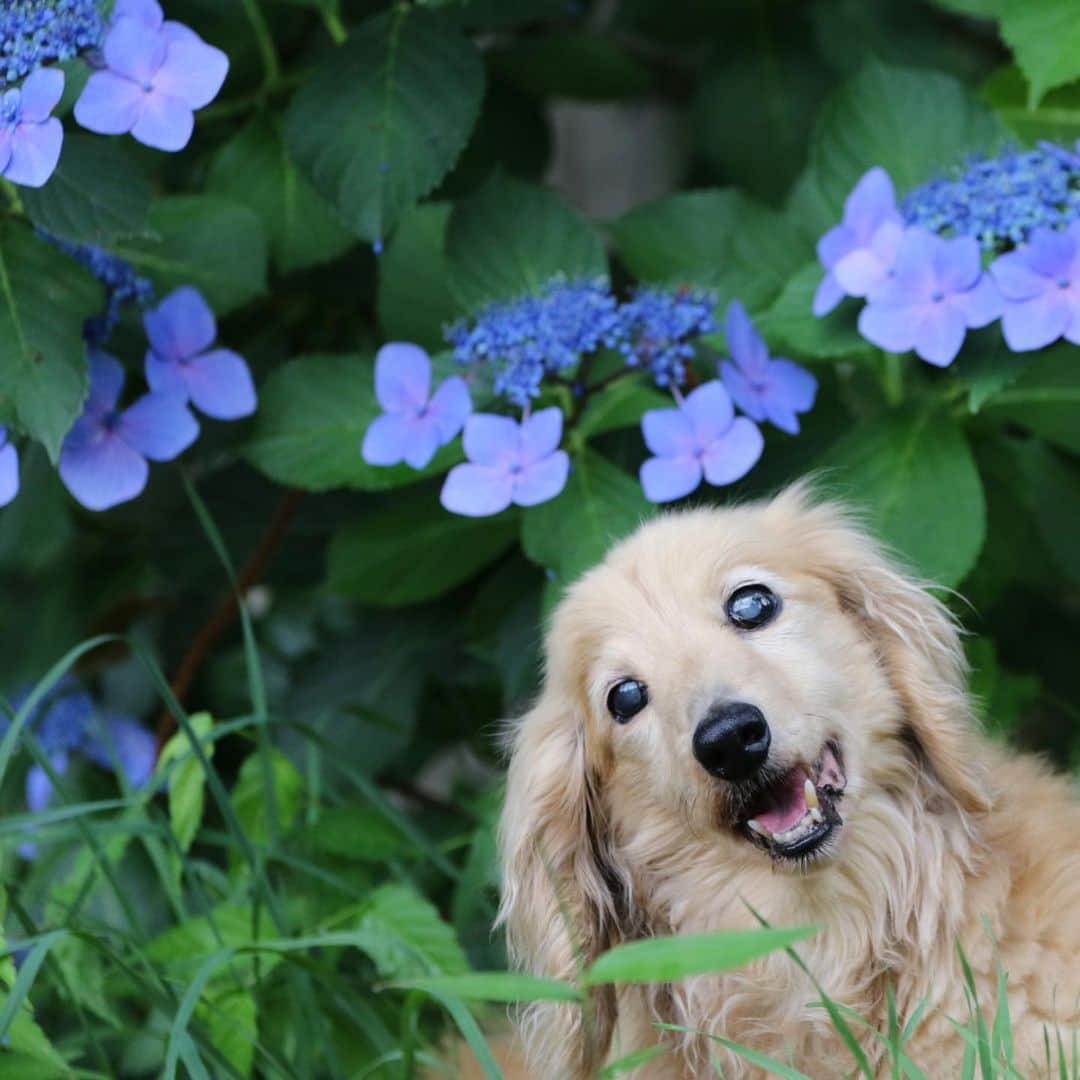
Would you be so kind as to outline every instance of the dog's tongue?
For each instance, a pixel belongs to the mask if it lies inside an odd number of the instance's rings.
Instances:
[[[808,810],[805,793],[805,774],[801,769],[795,768],[770,791],[773,802],[769,808],[755,815],[756,821],[772,834],[783,833],[801,820]]]

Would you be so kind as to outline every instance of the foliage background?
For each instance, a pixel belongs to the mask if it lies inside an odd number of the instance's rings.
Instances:
[[[159,467],[141,499],[100,516],[83,512],[65,494],[40,444],[25,444],[21,496],[0,514],[0,684],[9,697],[70,667],[108,704],[168,730],[167,707],[182,726],[153,783],[134,794],[95,770],[72,772],[45,815],[25,817],[21,782],[36,752],[29,736],[1,743],[6,934],[21,966],[0,971],[13,990],[0,1010],[5,1075],[397,1076],[434,1050],[440,1015],[385,984],[401,977],[499,967],[492,829],[499,802],[496,726],[535,692],[543,617],[563,586],[653,509],[637,488],[641,410],[663,400],[655,389],[635,383],[590,400],[567,439],[575,465],[567,490],[550,504],[481,521],[453,517],[438,506],[439,477],[458,451],[444,449],[426,475],[365,465],[358,445],[375,413],[371,357],[385,340],[414,340],[438,354],[447,321],[559,274],[611,267],[612,279],[691,283],[744,301],[774,350],[813,367],[822,391],[798,438],[770,431],[762,463],[733,489],[699,491],[702,502],[756,496],[817,467],[919,571],[956,590],[984,715],[993,730],[1070,766],[1080,748],[1080,366],[1075,345],[1012,355],[986,330],[945,374],[905,357],[899,369],[857,335],[850,309],[816,321],[808,307],[820,273],[813,247],[866,167],[883,164],[903,191],[981,149],[1080,136],[1080,24],[1069,0],[630,0],[467,0],[391,5],[370,0],[171,0],[167,10],[230,55],[231,75],[182,155],[70,135],[63,183],[27,196],[0,221],[0,248],[25,302],[59,327],[76,326],[101,300],[85,279],[68,285],[55,253],[33,249],[26,218],[129,257],[160,289],[194,282],[217,310],[225,339],[252,364],[261,401],[251,422],[212,429],[179,464]],[[130,315],[115,349],[132,366],[144,347]],[[226,552],[240,578],[244,619],[233,620]],[[0,318],[0,367],[11,364],[10,325]],[[15,854],[29,827],[40,845],[33,862]]]

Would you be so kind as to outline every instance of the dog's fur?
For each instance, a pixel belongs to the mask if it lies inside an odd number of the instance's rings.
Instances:
[[[1080,1014],[1080,806],[1068,784],[1041,763],[994,745],[977,732],[965,687],[965,666],[956,628],[946,608],[896,567],[846,512],[794,487],[766,504],[667,515],[647,524],[568,591],[549,628],[545,685],[538,703],[515,727],[500,841],[504,880],[501,915],[515,963],[534,973],[571,979],[604,948],[653,935],[755,927],[757,915],[776,926],[815,925],[820,931],[796,948],[828,996],[887,1031],[887,987],[892,987],[901,1024],[924,1002],[928,1003],[906,1053],[932,1077],[958,1076],[965,1043],[946,1018],[968,1019],[958,941],[971,965],[981,1006],[993,1016],[999,964],[1007,974],[1017,1062],[1026,1075],[1045,1071],[1044,1026],[1060,1026],[1067,1047]],[[520,1027],[537,1075],[565,1080],[593,1075],[603,1062],[666,1039],[671,1049],[635,1075],[684,1078],[711,1074],[710,1055],[718,1053],[729,1078],[762,1074],[709,1040],[661,1032],[655,1022],[678,1024],[740,1042],[820,1077],[846,1076],[854,1065],[804,973],[781,951],[733,973],[690,978],[668,985],[594,989],[587,1009],[541,1002],[523,1011]],[[844,822],[832,850],[805,866],[781,865],[735,830],[724,781],[711,778],[692,756],[690,736],[710,703],[723,700],[751,701],[764,712],[773,732],[771,755],[785,763],[810,762],[830,737],[841,743],[848,785],[840,807]],[[724,597],[747,582],[765,582],[783,599],[779,617],[756,632],[738,632],[724,617]],[[650,704],[626,725],[615,724],[604,706],[609,687],[627,676],[648,683]],[[882,1040],[852,1021],[869,1061],[882,1068]]]

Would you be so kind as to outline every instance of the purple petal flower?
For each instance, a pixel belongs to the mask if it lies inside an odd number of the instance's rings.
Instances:
[[[198,425],[180,394],[162,392],[146,395],[126,410],[119,411],[117,406],[124,379],[123,369],[117,360],[103,353],[93,353],[89,360],[90,390],[83,412],[65,439],[60,455],[59,470],[61,478],[73,496],[87,509],[104,510],[135,497],[144,489],[148,475],[147,458],[160,461],[170,460],[189,446],[198,435]]]
[[[790,434],[797,434],[800,428],[796,413],[808,411],[813,405],[817,388],[817,379],[802,367],[786,359],[770,359],[765,342],[757,331],[741,303],[734,301],[727,308],[726,331],[733,362],[725,361],[719,366],[723,384],[739,409],[755,421],[768,421]]]
[[[83,752],[88,760],[106,769],[113,770],[118,761],[128,784],[135,789],[147,782],[153,772],[156,760],[156,740],[154,734],[132,718],[117,713],[108,713],[92,725]],[[101,730],[95,730],[95,725],[102,725]]]
[[[375,386],[377,399],[385,411],[367,429],[361,451],[364,461],[374,465],[394,465],[403,461],[416,469],[426,468],[440,447],[450,442],[461,430],[472,408],[468,389],[463,379],[456,375],[446,379],[431,397],[431,362],[426,352],[417,345],[406,343],[389,343],[379,350],[375,363]]]
[[[553,406],[527,417],[519,424],[510,418],[487,414],[474,414],[465,422],[463,445],[469,463],[456,466],[448,474],[440,496],[443,506],[452,512],[475,517],[497,514],[511,505],[532,506],[552,499],[562,491],[569,473],[569,459],[565,451],[557,449],[562,433],[562,412]]]
[[[228,57],[181,24],[162,21],[160,6],[154,3],[138,2],[119,4],[103,46],[105,69],[92,74],[75,105],[75,118],[85,128],[103,134],[131,133],[140,143],[162,150],[175,151],[184,148],[190,139],[194,124],[193,111],[205,106],[218,94],[229,68]]]
[[[9,441],[6,428],[0,424],[0,507],[7,505],[15,498],[19,490],[18,453],[16,449]]]
[[[1063,337],[1073,343],[1080,343],[1080,222],[1074,222],[1063,233],[1040,228],[1033,231],[1028,243],[996,259],[989,269],[1003,297],[1002,331],[1009,348],[1017,352],[1041,348]]]
[[[39,188],[50,178],[58,163],[63,139],[63,130],[59,120],[49,115],[62,96],[65,78],[63,72],[54,68],[43,68],[31,73],[20,88],[6,90],[0,98],[0,175],[18,185]]]
[[[842,222],[825,233],[819,241],[817,249],[820,261],[827,272],[816,293],[813,304],[813,313],[821,317],[833,309],[845,293],[863,296],[888,273],[890,261],[895,254],[898,230],[902,223],[896,204],[892,181],[884,169],[875,166],[864,174],[846,200]]]
[[[189,285],[175,290],[157,306],[144,314],[143,323],[151,344],[145,358],[145,372],[148,384],[153,391],[175,393],[190,401],[205,414],[217,419],[231,420],[250,415],[256,408],[256,394],[247,363],[236,353],[227,349],[209,349],[216,336],[216,324],[213,313],[199,292]]]
[[[647,410],[642,419],[642,430],[647,447],[656,455],[642,464],[640,478],[646,497],[652,502],[668,502],[689,494],[698,487],[703,477],[710,484],[720,486],[732,483],[747,473],[757,461],[763,449],[763,437],[751,419],[735,417],[731,397],[719,381],[713,380],[700,386],[679,402],[677,409]]]
[[[28,770],[25,783],[25,795],[28,810],[32,813],[40,813],[49,807],[53,791],[53,785],[46,770],[38,764],[34,764]],[[70,757],[66,751],[49,754],[49,762],[55,773],[62,775],[66,773]],[[32,860],[37,856],[38,846],[33,840],[21,842],[17,849],[18,855],[25,860]],[[33,827],[29,826],[27,831],[33,833]]]
[[[948,366],[958,353],[968,329],[987,325],[1002,313],[1002,300],[995,281],[981,271],[978,242],[967,235],[946,240],[916,225],[904,231],[892,276],[870,295],[868,304],[859,315],[859,330],[869,341],[890,352],[903,352],[913,349],[920,358],[937,366]]]

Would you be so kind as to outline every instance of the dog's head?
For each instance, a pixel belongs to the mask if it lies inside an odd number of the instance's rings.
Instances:
[[[547,669],[543,696],[515,730],[501,838],[504,875],[503,913],[512,950],[521,964],[537,971],[570,976],[581,962],[634,930],[632,913],[643,908],[630,852],[648,852],[657,874],[678,874],[686,844],[706,842],[713,859],[736,874],[759,862],[783,873],[818,873],[842,860],[874,804],[910,796],[917,781],[923,794],[966,814],[985,808],[985,781],[973,752],[961,649],[951,617],[938,601],[898,570],[840,507],[813,502],[797,487],[766,504],[668,515],[644,526],[571,589],[556,613],[547,640]],[[595,1027],[602,1040],[614,1003],[600,999]],[[550,1033],[567,1044],[574,1040],[556,1023]]]

